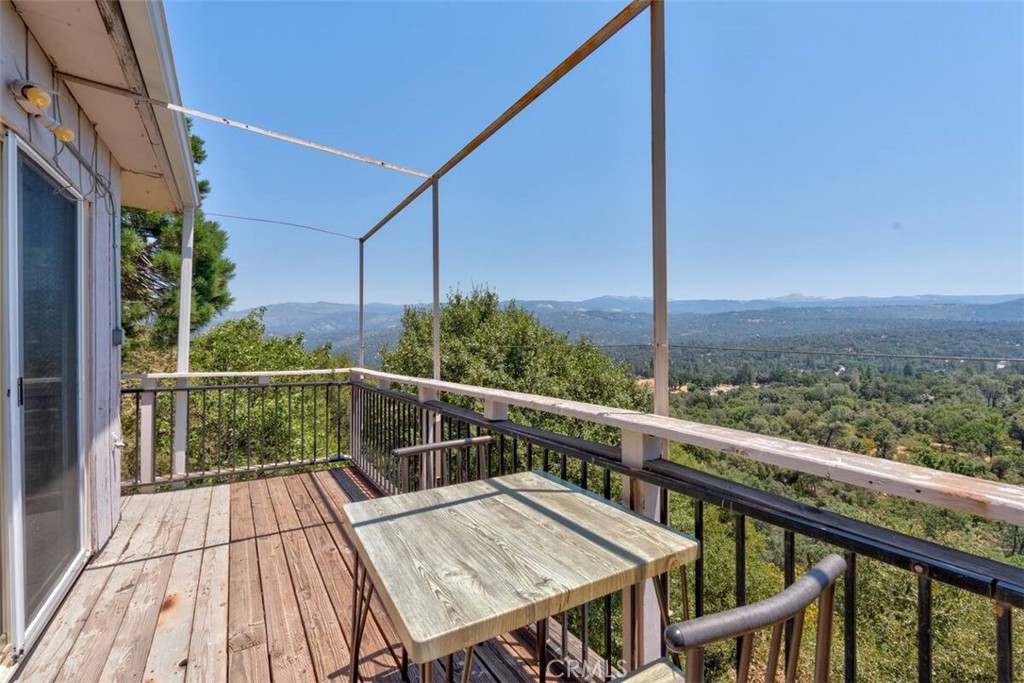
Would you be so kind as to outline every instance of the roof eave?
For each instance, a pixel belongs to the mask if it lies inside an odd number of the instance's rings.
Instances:
[[[163,101],[181,104],[181,97],[172,52],[170,38],[163,6],[158,0],[142,0],[119,3],[131,38],[147,90],[148,96]],[[157,106],[154,111],[162,140],[169,160],[173,177],[167,179],[169,188],[173,195],[178,209],[199,204],[199,191],[195,174],[185,116]]]

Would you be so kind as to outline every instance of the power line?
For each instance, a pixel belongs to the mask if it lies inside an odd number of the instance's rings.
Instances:
[[[203,212],[208,216],[235,219],[256,222],[294,227],[331,235],[340,237],[355,241],[359,241],[359,237],[308,225],[261,218],[207,212]]]

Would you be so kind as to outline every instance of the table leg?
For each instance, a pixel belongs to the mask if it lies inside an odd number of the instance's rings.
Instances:
[[[667,581],[662,582],[663,576],[667,577],[667,575],[652,578],[661,615],[661,623],[663,632],[668,628],[670,620],[669,608],[667,596],[665,590],[665,585]],[[675,666],[680,666],[680,659],[678,653],[673,653],[671,657]]]
[[[432,683],[433,679],[433,661],[429,661],[419,665],[420,669],[420,683]]]
[[[447,683],[454,683],[454,654],[449,654],[446,659],[446,679]]]
[[[536,624],[537,661],[538,659],[539,677],[540,683],[546,683],[547,678],[548,654],[547,646],[548,634],[548,619],[544,618]]]
[[[350,683],[356,683],[360,678],[358,671],[360,646],[370,608],[374,587],[373,583],[368,579],[368,573],[361,563],[357,554],[355,561],[353,584],[353,598],[350,640]]]
[[[474,646],[471,646],[465,649],[464,666],[461,678],[461,683],[470,683],[472,676],[472,663],[474,650]]]
[[[353,582],[352,605],[350,621],[349,645],[350,653],[350,674],[349,679],[350,683],[356,683],[358,679],[359,647],[357,627],[361,595],[359,588],[359,577],[361,564],[357,553],[354,560],[354,571]]]
[[[401,674],[401,680],[405,683],[409,683],[410,680],[409,675],[409,663],[408,652],[403,645],[402,651]]]

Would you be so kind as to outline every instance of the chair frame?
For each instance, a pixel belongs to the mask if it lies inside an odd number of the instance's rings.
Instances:
[[[749,679],[755,632],[771,627],[771,631],[766,680],[775,682],[787,623],[792,623],[785,666],[785,683],[795,683],[806,608],[818,599],[817,629],[813,683],[827,683],[831,654],[833,610],[835,582],[846,570],[846,561],[838,554],[830,554],[784,591],[762,601],[671,625],[666,629],[665,636],[669,653],[686,655],[686,680],[696,683],[704,680],[704,650],[709,644],[740,637],[740,654],[737,675],[737,683],[746,683]]]

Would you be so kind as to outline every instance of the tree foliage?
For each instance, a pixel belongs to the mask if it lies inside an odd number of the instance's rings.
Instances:
[[[121,215],[121,263],[122,319],[129,341],[137,341],[144,336],[157,346],[169,346],[175,342],[177,329],[181,255],[182,219],[180,215],[142,209],[124,208]],[[206,219],[201,209],[196,208],[194,228],[192,305],[191,326],[194,331],[210,322],[216,314],[228,308],[234,302],[227,285],[234,274],[235,265],[224,255],[229,239],[217,222]],[[192,156],[197,169],[206,158],[203,140],[190,133]],[[200,198],[205,198],[210,190],[209,180],[199,180]]]
[[[650,394],[625,367],[612,361],[587,339],[572,340],[541,325],[533,315],[512,303],[502,305],[497,294],[484,288],[466,294],[456,291],[450,292],[441,312],[441,377],[447,381],[518,391],[630,409],[649,410],[651,401]],[[418,377],[432,377],[432,312],[422,307],[407,307],[402,317],[402,333],[394,348],[383,348],[380,355],[383,370]],[[591,438],[611,436],[593,426],[526,411],[517,411],[517,418],[531,425]],[[470,400],[461,400],[464,407],[480,408]],[[460,402],[454,395],[450,400]]]

